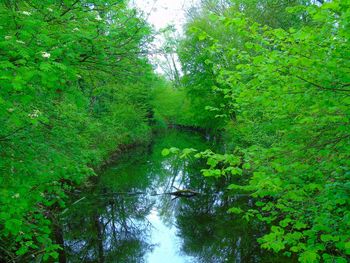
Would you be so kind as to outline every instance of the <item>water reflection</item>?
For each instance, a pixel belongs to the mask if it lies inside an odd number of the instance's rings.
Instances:
[[[196,147],[202,149],[209,147],[200,136],[183,132],[170,132],[155,139],[151,149],[141,148],[133,150],[119,159],[104,172],[96,183],[83,193],[74,196],[71,206],[64,214],[62,220],[62,227],[65,251],[63,262],[149,262],[153,263],[218,262],[291,262],[260,250],[255,240],[265,228],[256,223],[248,224],[238,217],[226,213],[227,209],[234,204],[247,207],[249,203],[246,197],[237,198],[221,191],[228,182],[211,179],[205,179],[197,172],[202,168],[199,163],[189,162],[185,163],[174,157],[169,159],[162,158],[160,153],[163,148],[173,146],[181,148],[190,147]],[[191,189],[201,193],[191,198],[178,197],[169,194],[177,189]]]

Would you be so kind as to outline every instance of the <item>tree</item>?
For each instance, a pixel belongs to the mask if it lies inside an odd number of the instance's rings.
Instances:
[[[248,191],[256,200],[256,208],[247,210],[244,216],[247,220],[253,216],[271,225],[271,232],[260,239],[262,247],[276,252],[283,251],[287,255],[298,254],[300,262],[346,262],[349,254],[349,223],[349,193],[348,188],[349,172],[349,86],[349,5],[348,1],[338,0],[325,3],[321,1],[288,1],[284,2],[264,1],[232,1],[230,7],[221,12],[204,11],[189,24],[184,44],[197,49],[194,56],[184,60],[187,77],[196,84],[198,79],[209,77],[218,84],[212,90],[219,98],[215,106],[210,105],[210,109],[216,112],[226,124],[226,142],[232,146],[231,151],[241,161],[232,163],[227,155],[218,155],[208,152],[198,155],[199,158],[208,158],[208,169],[203,170],[206,176],[223,176],[231,173],[243,176],[240,184],[234,183],[228,187],[235,191]],[[207,84],[198,89],[197,97],[210,91]],[[200,64],[205,70],[190,67]],[[235,118],[228,118],[234,112]]]
[[[35,0],[19,1],[5,0],[0,3],[0,55],[1,59],[0,66],[0,171],[0,237],[1,261],[27,261],[33,255],[44,260],[57,257],[58,246],[53,239],[51,223],[59,210],[63,208],[69,191],[86,180],[88,176],[94,175],[94,169],[102,164],[107,157],[121,145],[146,141],[149,133],[147,117],[151,111],[149,101],[149,88],[156,80],[146,56],[147,46],[152,36],[151,29],[135,10],[129,8],[127,1],[73,0],[55,1],[47,0],[41,1]]]

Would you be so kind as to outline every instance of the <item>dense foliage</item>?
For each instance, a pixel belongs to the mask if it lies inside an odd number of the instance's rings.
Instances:
[[[221,154],[208,150],[200,152],[190,148],[181,152],[176,148],[164,149],[163,154],[180,153],[182,157],[193,156],[205,159],[208,166],[201,172],[208,177],[224,177],[233,194],[246,192],[254,202],[254,206],[232,207],[229,212],[238,214],[248,221],[254,218],[269,226],[270,231],[259,239],[262,248],[294,258],[304,263],[321,262],[348,262],[350,255],[350,45],[350,0],[202,0],[200,6],[190,11],[184,35],[180,40],[168,35],[164,48],[169,69],[164,72],[172,82],[154,74],[147,58],[153,32],[141,15],[124,0],[3,0],[0,6],[0,261],[10,262],[49,261],[59,260],[60,246],[63,242],[62,231],[57,225],[57,216],[65,207],[67,194],[95,174],[95,170],[121,146],[148,141],[150,132],[149,119],[161,126],[180,125],[210,130],[216,134],[221,130],[227,151]],[[182,73],[177,66],[177,54],[181,62]]]
[[[217,113],[203,110],[205,106],[213,106],[220,101],[221,97],[212,93],[210,88],[215,82],[215,78],[213,74],[208,74],[209,70],[210,66],[206,66],[208,71],[204,71],[199,68],[202,66],[196,66],[191,64],[198,64],[205,60],[206,50],[193,48],[187,49],[182,49],[183,46],[190,47],[198,42],[197,36],[195,40],[188,36],[189,39],[180,41],[181,37],[173,32],[175,30],[171,27],[164,30],[162,34],[165,42],[161,48],[162,54],[165,60],[158,63],[162,68],[166,81],[154,88],[154,93],[152,96],[153,106],[155,113],[155,120],[161,124],[171,126],[175,125],[191,127],[198,130],[214,131],[223,127],[223,123],[214,117]],[[197,72],[197,74],[183,75],[183,71],[188,72]],[[179,57],[182,59],[182,71],[179,68]]]
[[[205,97],[198,94],[193,97],[186,85],[176,86],[171,82],[165,80],[163,81],[159,81],[156,86],[153,87],[151,98],[151,102],[154,112],[155,123],[160,127],[175,126],[179,126],[190,127],[196,129],[210,131],[218,130],[224,126],[222,122],[215,118],[216,112],[205,111],[205,106],[208,101],[204,101]],[[183,85],[183,78],[181,83]]]
[[[299,262],[348,262],[350,253],[350,171],[350,129],[349,124],[350,110],[350,2],[346,0],[320,1],[233,1],[203,1],[201,10],[192,14],[186,28],[186,34],[178,49],[184,71],[184,81],[189,93],[202,101],[202,111],[205,107],[225,124],[225,138],[229,152],[225,154],[216,154],[210,151],[199,153],[195,157],[208,159],[209,168],[202,171],[205,176],[227,176],[237,178],[228,188],[237,192],[248,191],[255,200],[255,208],[243,212],[247,221],[253,216],[271,225],[271,232],[259,239],[262,247],[277,252],[283,252],[288,256],[298,255]],[[243,213],[239,207],[234,207],[230,212]],[[188,149],[182,153],[184,157],[194,150]]]
[[[94,170],[121,145],[145,141],[148,137],[149,130],[147,118],[150,114],[149,95],[149,88],[156,80],[145,56],[152,32],[147,24],[125,1],[75,0],[41,0],[21,1],[5,0],[0,2],[0,86],[0,172],[0,261],[30,262],[30,257],[35,257],[38,263],[41,259],[57,258],[59,233],[51,233],[55,226],[55,213],[64,206],[65,194],[71,187],[81,183],[89,176],[94,174]]]

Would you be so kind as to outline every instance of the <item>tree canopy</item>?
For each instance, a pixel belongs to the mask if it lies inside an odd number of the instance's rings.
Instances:
[[[184,69],[184,81],[188,84],[188,93],[208,102],[206,109],[213,112],[225,125],[225,141],[231,150],[229,154],[216,154],[210,151],[199,153],[195,157],[207,159],[208,169],[202,170],[205,176],[232,176],[240,179],[227,187],[236,192],[247,191],[256,200],[255,207],[244,212],[245,219],[255,217],[271,225],[271,231],[258,240],[264,248],[290,256],[298,253],[299,262],[345,262],[349,259],[350,205],[349,164],[350,143],[349,110],[350,78],[349,41],[350,33],[349,22],[350,2],[345,0],[323,1],[203,1],[200,10],[193,12],[186,27],[186,34],[179,47],[180,56]],[[231,212],[242,213],[240,208],[232,208]]]
[[[166,57],[165,77],[156,74],[148,56],[155,32],[140,12],[123,0],[2,0],[0,6],[0,262],[58,261],[60,249],[57,217],[64,209],[68,194],[86,182],[122,146],[149,142],[152,128],[182,126],[200,130],[222,139],[225,149],[221,152],[171,148],[163,151],[164,156],[176,152],[183,158],[193,156],[207,161],[201,172],[205,177],[224,178],[232,194],[248,194],[253,202],[251,207],[231,207],[228,212],[241,215],[244,220],[258,219],[270,229],[259,240],[261,247],[288,257],[297,258],[301,263],[324,262],[348,262],[350,254],[350,93],[350,0],[202,0],[197,7],[189,10],[183,36],[174,36],[165,29],[166,42],[162,50]],[[182,68],[177,63],[177,55]]]
[[[101,165],[120,145],[146,141],[149,134],[148,118],[150,114],[149,89],[157,80],[146,56],[147,47],[152,37],[152,29],[139,14],[124,1],[88,1],[66,0],[62,1],[42,0],[21,1],[5,0],[0,3],[0,73],[0,168],[1,172],[0,183],[0,250],[1,260],[28,262],[32,253],[44,260],[57,257],[58,246],[52,240],[52,225],[55,221],[55,213],[64,205],[66,193],[95,173],[93,169]]]

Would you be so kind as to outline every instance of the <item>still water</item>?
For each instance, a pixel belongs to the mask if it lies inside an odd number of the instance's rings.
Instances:
[[[170,131],[155,137],[151,146],[137,148],[129,151],[115,161],[101,173],[96,181],[83,192],[75,195],[68,209],[62,216],[62,228],[65,249],[64,256],[67,262],[118,262],[122,263],[135,262],[163,263],[216,262],[262,262],[266,263],[279,262],[294,262],[260,249],[255,240],[265,232],[265,227],[256,222],[247,223],[239,216],[226,213],[230,206],[250,207],[253,203],[247,197],[234,195],[224,189],[228,182],[211,178],[204,178],[199,171],[206,165],[195,160],[183,161],[174,156],[166,158],[161,156],[161,149],[168,147],[191,147],[203,150],[215,147],[197,134],[180,131]],[[178,189],[189,189],[200,193],[192,197],[179,197],[170,194]]]

